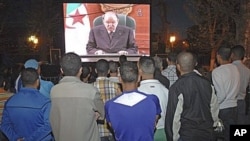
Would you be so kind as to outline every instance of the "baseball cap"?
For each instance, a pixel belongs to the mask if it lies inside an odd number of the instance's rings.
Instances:
[[[26,61],[24,65],[25,68],[31,68],[38,69],[39,63],[34,59],[30,59]]]

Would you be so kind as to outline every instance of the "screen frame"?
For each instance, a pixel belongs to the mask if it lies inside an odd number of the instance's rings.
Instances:
[[[142,54],[144,53],[138,54],[133,54],[125,55],[129,58],[127,59],[133,61],[138,61],[139,57],[144,56],[150,56],[151,50],[151,20],[150,22],[151,16],[151,3],[144,2],[142,3],[130,2],[129,1],[125,3],[119,2],[120,3],[114,2],[108,2],[108,3],[102,2],[98,3],[91,1],[93,2],[89,2],[83,1],[85,2],[76,2],[83,4],[83,3],[88,4],[102,4],[100,3],[107,4],[111,4],[109,3],[115,4],[131,4],[144,5],[148,5],[149,9],[148,8],[149,12],[148,19],[149,17],[149,22],[148,42],[148,53]],[[120,55],[118,54],[110,55],[86,55],[78,54],[81,56],[82,60],[82,62],[95,62],[100,59],[114,60],[114,61],[118,60],[118,59]],[[66,48],[66,44],[65,42],[64,53],[73,52],[75,51],[67,51]],[[71,2],[65,2],[62,4],[73,3]],[[65,20],[63,17],[64,21],[64,26],[65,24]],[[65,17],[65,12],[63,12],[64,14]],[[65,32],[64,30],[64,32],[65,35]],[[75,53],[77,53],[76,51]],[[64,29],[65,30],[65,27]]]

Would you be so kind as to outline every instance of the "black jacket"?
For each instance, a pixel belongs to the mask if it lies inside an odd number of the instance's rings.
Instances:
[[[208,141],[212,140],[213,134],[213,120],[211,112],[211,108],[210,103],[211,105],[212,92],[213,94],[211,83],[207,80],[201,76],[198,75],[194,72],[193,72],[183,75],[170,87],[169,94],[168,104],[167,109],[165,123],[165,130],[167,137],[168,141],[178,140],[178,136],[185,141]]]

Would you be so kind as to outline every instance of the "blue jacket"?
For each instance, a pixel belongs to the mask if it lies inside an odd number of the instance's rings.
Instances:
[[[49,115],[51,106],[51,102],[49,98],[44,97],[37,89],[29,88],[21,88],[19,92],[8,99],[5,105],[3,112],[2,122],[0,127],[3,133],[7,136],[10,141],[15,141],[19,138],[25,138],[25,141],[44,141],[53,140],[51,132],[53,132],[52,131],[49,120]]]

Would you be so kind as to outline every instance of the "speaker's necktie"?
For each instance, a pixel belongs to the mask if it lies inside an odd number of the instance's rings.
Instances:
[[[112,40],[112,39],[114,32],[110,32],[109,35],[110,40]]]

